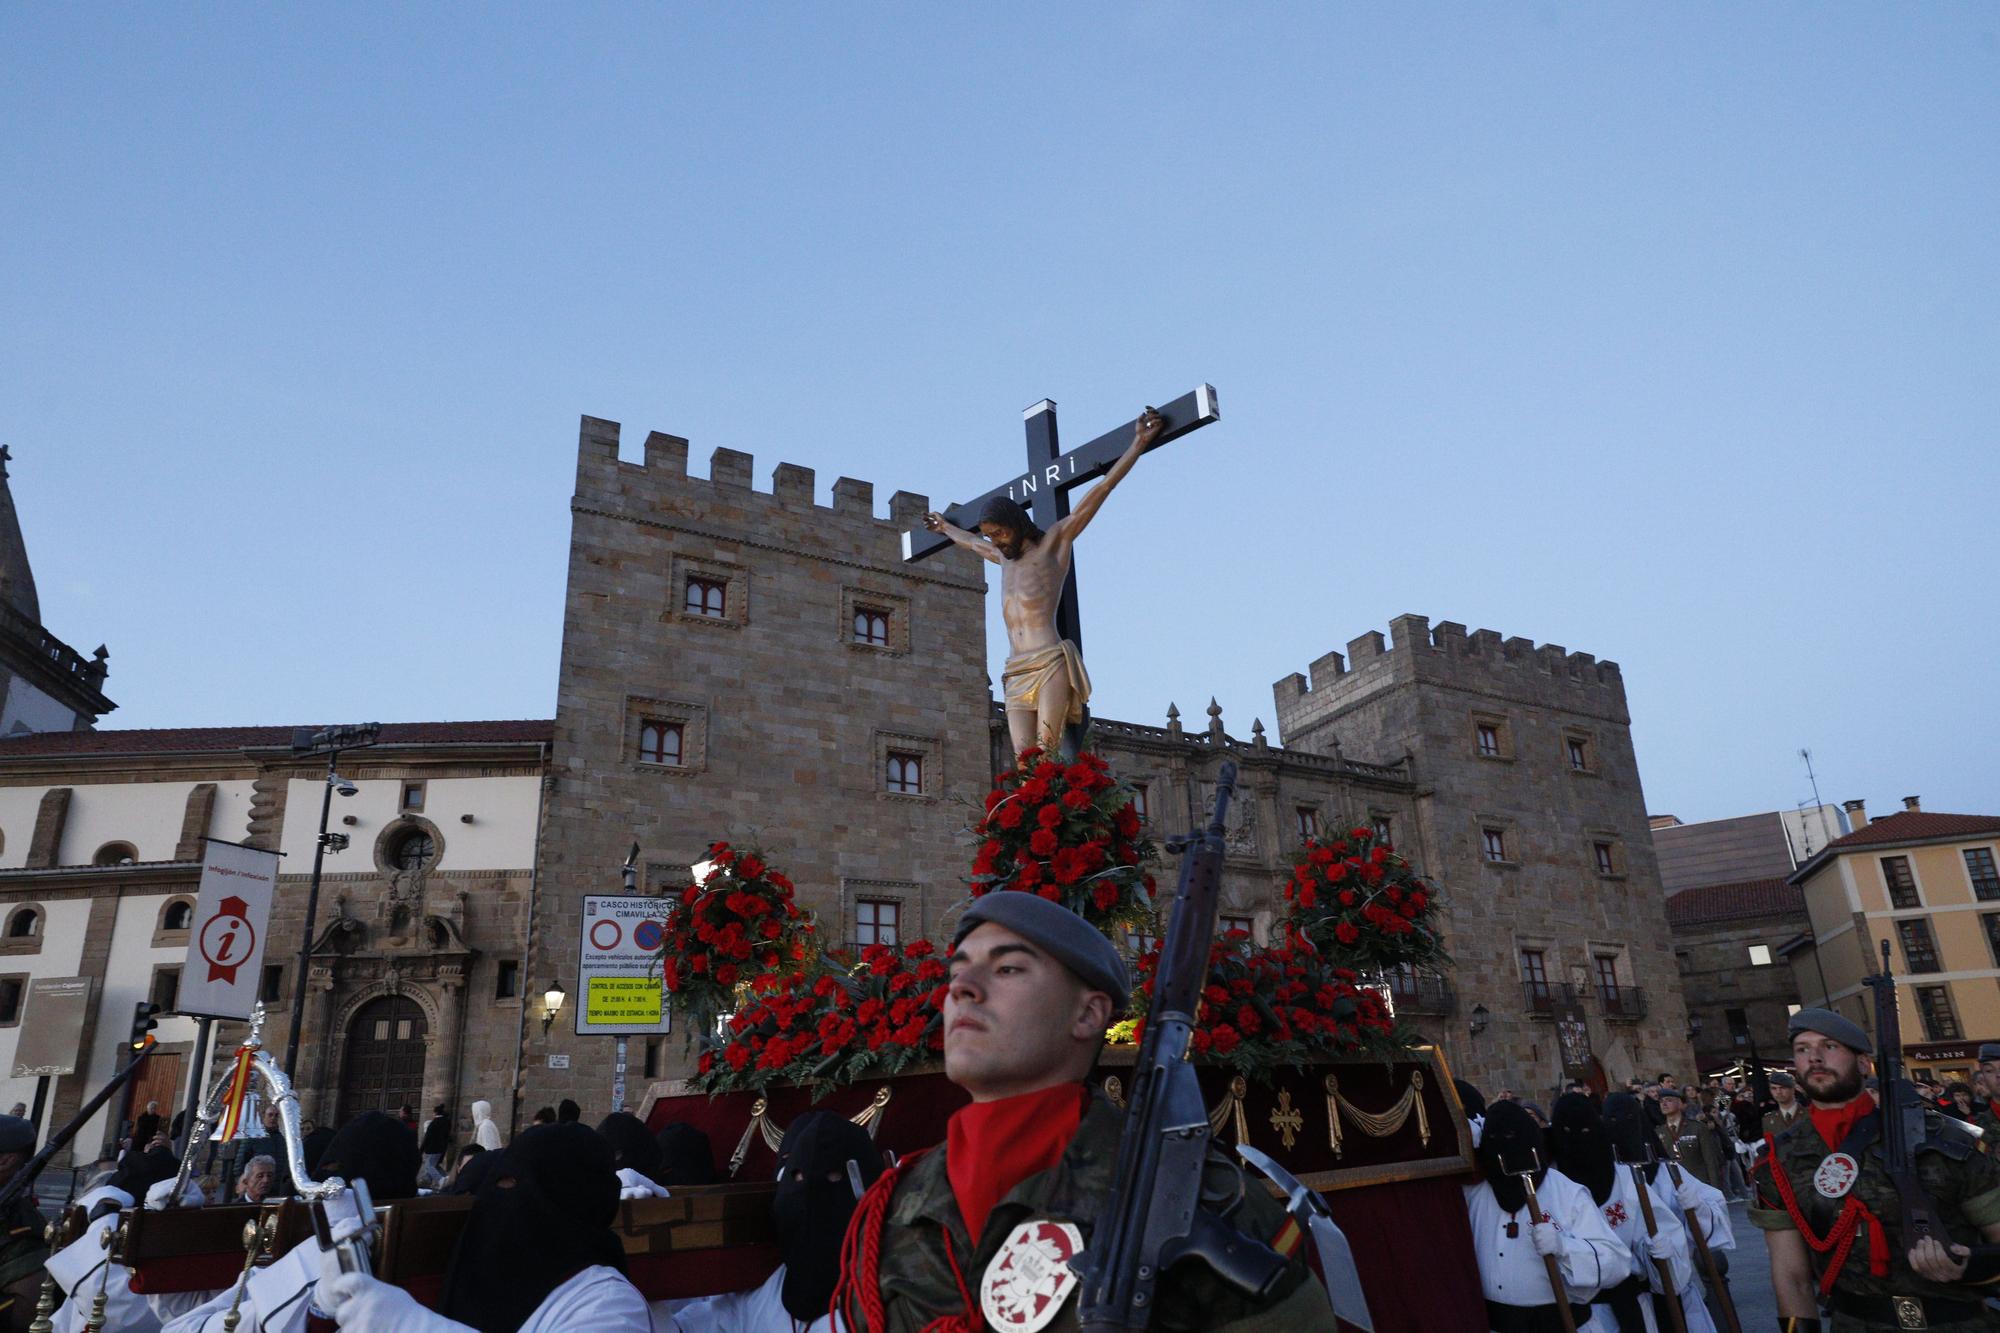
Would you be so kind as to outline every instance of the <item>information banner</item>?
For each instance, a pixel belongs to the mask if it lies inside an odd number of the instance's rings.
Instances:
[[[76,1072],[83,1030],[90,1009],[93,990],[93,978],[79,977],[40,977],[30,980],[11,1077],[19,1078],[64,1075]]]
[[[666,1004],[662,973],[666,903],[658,898],[635,895],[594,895],[584,897],[580,932],[579,995],[575,1010],[575,1031],[580,1035],[633,1035],[666,1033],[670,1027],[670,1012]]]
[[[280,857],[278,853],[217,840],[208,840],[189,942],[181,977],[176,1013],[195,1016],[247,1020],[260,996],[269,912]]]

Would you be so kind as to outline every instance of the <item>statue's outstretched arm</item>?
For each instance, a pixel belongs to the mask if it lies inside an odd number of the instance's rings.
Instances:
[[[1051,535],[1064,542],[1073,542],[1096,514],[1110,493],[1134,467],[1140,456],[1165,427],[1165,420],[1153,407],[1147,407],[1137,421],[1132,443],[1106,473],[1100,484],[1094,487],[1077,502],[1071,514],[1056,524]]]
[[[926,515],[924,522],[928,530],[944,535],[954,543],[974,552],[984,559],[997,564],[1003,559],[993,544],[980,535],[958,527],[946,521],[941,513],[934,511]]]

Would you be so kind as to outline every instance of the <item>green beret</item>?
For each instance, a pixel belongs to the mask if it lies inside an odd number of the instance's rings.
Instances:
[[[1128,1007],[1130,982],[1125,962],[1107,937],[1076,913],[1033,892],[1000,889],[976,899],[961,917],[952,941],[953,951],[980,924],[991,923],[1004,927],[1047,952],[1092,989],[1106,992],[1112,999],[1115,1013]]]
[[[1791,1015],[1788,1027],[1788,1037],[1795,1037],[1802,1031],[1816,1032],[1837,1042],[1860,1054],[1872,1054],[1872,1043],[1865,1030],[1854,1022],[1830,1010],[1819,1008],[1803,1008]]]
[[[1795,1080],[1792,1074],[1782,1071],[1774,1071],[1767,1078],[1771,1086],[1795,1088]]]

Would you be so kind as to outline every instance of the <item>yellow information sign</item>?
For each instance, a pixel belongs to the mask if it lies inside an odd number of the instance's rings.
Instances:
[[[656,977],[595,976],[588,978],[584,1001],[583,1020],[585,1027],[650,1025],[660,1023],[662,1008],[662,981]]]

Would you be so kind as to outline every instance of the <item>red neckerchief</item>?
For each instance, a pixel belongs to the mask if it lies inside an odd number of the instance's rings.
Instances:
[[[992,1207],[1026,1177],[1055,1166],[1077,1129],[1088,1097],[1087,1089],[1079,1083],[1063,1083],[1049,1088],[984,1103],[974,1102],[955,1112],[948,1123],[946,1167],[953,1194],[976,1249]]]
[[[1815,1129],[1829,1148],[1838,1150],[1859,1119],[1875,1109],[1876,1103],[1872,1095],[1864,1090],[1857,1098],[1839,1108],[1824,1108],[1816,1103],[1811,1104],[1809,1110]]]

